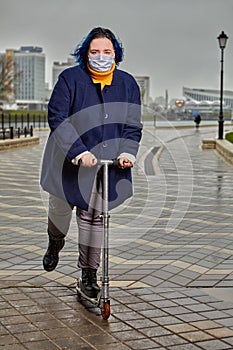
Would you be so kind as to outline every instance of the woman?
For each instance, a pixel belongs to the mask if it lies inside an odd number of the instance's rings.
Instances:
[[[43,266],[46,271],[51,271],[56,268],[59,258],[59,252],[64,246],[72,215],[72,210],[76,206],[77,221],[79,232],[79,253],[78,266],[82,271],[82,279],[81,290],[90,297],[96,297],[100,289],[97,283],[97,271],[100,261],[102,233],[101,204],[101,168],[97,164],[97,159],[118,159],[118,166],[109,166],[109,209],[114,208],[132,195],[132,189],[131,168],[135,160],[141,138],[140,105],[140,94],[138,86],[134,78],[129,74],[116,68],[123,59],[123,50],[121,44],[110,30],[99,27],[93,29],[76,49],[74,53],[78,65],[67,69],[61,73],[55,86],[48,107],[48,120],[51,132],[46,145],[42,166],[41,181],[42,188],[49,193],[48,229],[49,245],[43,259]]]

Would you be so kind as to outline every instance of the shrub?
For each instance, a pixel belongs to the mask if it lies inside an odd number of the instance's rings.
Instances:
[[[233,143],[233,132],[230,132],[225,135],[226,140],[227,140],[232,143]]]

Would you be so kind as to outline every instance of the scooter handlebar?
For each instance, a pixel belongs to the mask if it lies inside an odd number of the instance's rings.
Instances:
[[[104,164],[118,166],[119,164],[119,163],[118,159],[110,160],[108,160],[98,159],[97,162],[98,165],[106,165]]]
[[[97,165],[106,165],[104,164],[110,165],[119,166],[119,160],[117,159],[111,160],[97,159]],[[83,160],[79,159],[78,164],[80,166],[82,165],[82,161]]]

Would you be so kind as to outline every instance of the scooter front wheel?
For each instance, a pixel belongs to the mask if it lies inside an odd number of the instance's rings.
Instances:
[[[101,315],[104,320],[107,320],[109,318],[110,314],[110,300],[106,301],[104,301],[102,306],[101,309]]]

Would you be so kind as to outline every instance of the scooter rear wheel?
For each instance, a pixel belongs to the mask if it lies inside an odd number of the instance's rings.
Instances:
[[[101,314],[103,319],[106,320],[109,318],[110,314],[110,300],[104,302],[102,307],[101,308]]]

